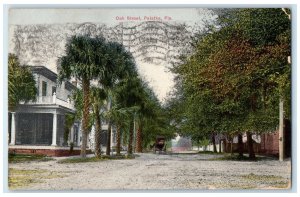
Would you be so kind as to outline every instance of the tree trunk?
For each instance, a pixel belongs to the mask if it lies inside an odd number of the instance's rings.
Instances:
[[[256,156],[255,158],[255,154],[253,146],[252,133],[248,132],[247,133],[247,141],[248,147],[249,159],[254,160],[255,160]]]
[[[233,137],[230,137],[230,152],[232,156],[233,154]]]
[[[132,119],[130,123],[129,133],[128,148],[128,154],[132,154],[133,152],[133,145],[132,147],[133,143],[133,131],[134,133],[133,129],[133,125],[134,123]]]
[[[238,147],[239,157],[243,157],[243,138],[241,133],[238,133]]]
[[[213,151],[215,154],[217,151],[215,137],[215,132],[213,132],[212,135]]]
[[[136,135],[136,151],[137,153],[141,153],[142,151],[142,124],[140,121],[140,125],[139,123]]]
[[[108,125],[107,140],[106,155],[110,155],[111,149],[111,123],[109,120]]]
[[[119,125],[117,125],[116,132],[117,143],[116,146],[116,154],[118,155],[122,154],[120,153],[121,151],[121,129]]]
[[[96,119],[95,124],[95,136],[94,134],[95,142],[95,155],[96,157],[100,157],[101,155],[101,143],[100,145],[101,138],[101,134],[102,130],[101,129],[101,121],[99,105],[95,104],[94,108],[95,118]]]
[[[222,140],[219,140],[219,153],[223,152],[222,151]]]
[[[108,125],[107,140],[106,155],[110,155],[111,149],[111,122],[112,121],[108,120]],[[108,98],[107,109],[110,110],[111,108],[111,101],[109,96]]]
[[[223,141],[223,152],[227,152],[225,153],[229,152],[227,150],[227,142],[226,137]]]
[[[121,141],[123,142],[120,144],[124,144],[123,145],[128,147],[128,130],[126,129],[125,131],[125,128],[123,133],[122,131]]]
[[[88,132],[89,126],[89,114],[90,96],[90,82],[88,79],[84,78],[83,78],[82,82],[83,94],[84,101],[83,102],[83,112],[82,129],[82,138],[81,153],[81,157],[86,157],[87,139]]]

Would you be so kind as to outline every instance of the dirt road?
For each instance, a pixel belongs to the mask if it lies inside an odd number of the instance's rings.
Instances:
[[[105,190],[109,189],[120,190],[133,190],[137,189],[144,190],[157,190],[164,189],[173,190],[192,189],[196,190],[219,189],[232,189],[236,190],[245,189],[286,189],[289,187],[291,178],[291,161],[280,162],[276,160],[265,160],[256,162],[234,161],[218,161],[210,159],[218,157],[217,155],[201,155],[197,154],[171,155],[156,155],[149,153],[144,153],[134,159],[122,160],[108,160],[97,162],[61,164],[56,162],[63,158],[56,158],[52,161],[9,164],[9,168],[15,170],[28,170],[28,176],[33,176],[30,185],[14,188],[16,190],[55,190],[59,191],[66,190]]]

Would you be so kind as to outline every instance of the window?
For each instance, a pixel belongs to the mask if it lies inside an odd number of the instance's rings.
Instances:
[[[52,86],[52,96],[55,92],[56,94],[56,87],[54,86]]]
[[[43,81],[42,82],[42,96],[46,96],[47,94],[47,82]]]

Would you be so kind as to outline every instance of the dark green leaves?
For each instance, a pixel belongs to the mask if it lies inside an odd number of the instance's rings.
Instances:
[[[185,133],[195,136],[205,136],[214,131],[230,133],[238,131],[252,131],[261,132],[274,130],[278,122],[278,107],[279,95],[284,96],[288,104],[290,100],[290,66],[287,62],[287,57],[290,53],[290,22],[287,15],[280,9],[228,9],[218,10],[219,17],[216,29],[201,35],[195,47],[195,52],[184,60],[184,64],[176,65],[172,70],[177,76],[177,86],[178,90],[175,98],[170,101],[173,121],[178,132]]]
[[[21,66],[17,57],[18,56],[12,55],[14,54],[9,54],[8,63],[8,89],[9,107],[9,111],[13,111],[18,103],[22,101],[27,102],[31,100],[35,100],[36,98],[37,93],[37,89],[35,85],[36,83],[32,74],[29,68],[25,66]]]

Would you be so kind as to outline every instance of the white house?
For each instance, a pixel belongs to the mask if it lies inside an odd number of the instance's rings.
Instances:
[[[70,98],[72,91],[76,86],[69,82],[63,82],[59,85],[57,82],[57,74],[43,66],[33,66],[30,67],[36,81],[37,90],[38,90],[36,101],[32,102],[22,103],[19,104],[14,112],[9,112],[9,150],[14,152],[35,153],[53,155],[64,155],[69,149],[64,141],[64,129],[65,113],[75,113],[75,108]],[[80,145],[80,121],[76,121],[72,127],[68,142],[73,142],[75,147]]]
[[[75,113],[75,109],[72,101],[70,98],[72,91],[76,88],[76,84],[68,82],[57,83],[57,74],[43,66],[32,66],[30,67],[35,79],[38,92],[35,102],[20,103],[14,112],[9,112],[9,126],[8,130],[9,136],[9,151],[19,153],[27,153],[44,154],[52,156],[61,156],[70,155],[70,149],[69,145],[72,143],[74,148],[73,149],[72,154],[80,154],[81,138],[81,120],[77,120],[73,125],[69,134],[67,142],[64,139],[65,114],[70,113]],[[108,126],[106,121],[102,119],[102,130],[101,143],[104,151],[107,143],[107,132]],[[88,138],[88,149],[94,151],[94,126],[93,126]],[[116,140],[115,131],[112,126],[111,143],[111,147],[115,146]]]

